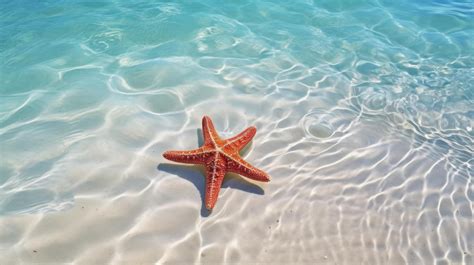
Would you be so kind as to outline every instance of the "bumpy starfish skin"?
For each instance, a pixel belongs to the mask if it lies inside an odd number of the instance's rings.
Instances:
[[[205,205],[207,209],[211,210],[216,203],[221,186],[224,177],[227,172],[233,172],[254,180],[268,182],[270,179],[269,175],[261,170],[254,167],[240,157],[239,151],[249,143],[256,133],[256,128],[252,126],[246,129],[239,134],[231,138],[224,140],[219,137],[210,118],[204,115],[202,122],[202,127],[204,139],[204,143],[200,148],[187,151],[166,151],[163,155],[166,159],[177,162],[193,164],[200,164],[205,166],[206,178]]]

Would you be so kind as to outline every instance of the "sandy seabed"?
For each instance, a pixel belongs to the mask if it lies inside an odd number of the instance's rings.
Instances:
[[[5,31],[10,37],[3,43],[0,118],[1,161],[0,168],[0,264],[407,264],[472,264],[474,235],[473,222],[473,118],[474,64],[465,29],[470,25],[458,7],[450,9],[450,16],[442,17],[438,10],[432,14],[416,4],[411,10],[429,13],[432,20],[414,13],[408,18],[396,6],[380,1],[355,2],[347,7],[288,2],[280,5],[262,1],[229,4],[218,9],[206,2],[189,4],[133,4],[111,0],[102,8],[99,3],[78,3],[75,9],[39,3],[38,12],[6,4]],[[253,142],[243,152],[244,159],[270,174],[272,181],[265,184],[248,181],[237,175],[227,175],[214,210],[208,214],[203,204],[204,180],[202,168],[171,163],[161,156],[166,149],[195,149],[202,141],[200,127],[202,115],[211,116],[221,137],[230,137],[252,125],[258,130]],[[36,32],[47,24],[50,28],[41,35]]]

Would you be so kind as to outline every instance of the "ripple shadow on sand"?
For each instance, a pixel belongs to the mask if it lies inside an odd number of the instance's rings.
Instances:
[[[0,48],[0,249],[0,264],[398,264],[473,264],[474,147],[474,61],[472,1],[375,1],[367,0],[303,1],[166,1],[103,1],[28,1],[2,1],[2,26]],[[272,176],[271,182],[260,187],[238,175],[227,174],[212,214],[204,208],[205,178],[201,166],[167,164],[161,155],[166,149],[188,150],[203,145],[200,119],[204,114],[214,118],[219,134],[227,139],[251,124],[258,128],[254,145],[249,144],[240,155]]]

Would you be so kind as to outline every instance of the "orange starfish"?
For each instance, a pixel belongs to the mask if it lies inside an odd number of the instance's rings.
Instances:
[[[254,180],[268,182],[270,179],[269,175],[261,170],[254,167],[240,157],[239,151],[250,142],[256,132],[256,128],[252,126],[246,129],[239,134],[231,138],[224,140],[220,138],[215,129],[211,119],[205,115],[202,120],[202,127],[204,139],[204,143],[200,148],[187,151],[166,151],[163,155],[166,159],[181,163],[198,164],[205,165],[206,177],[205,205],[208,210],[212,210],[217,200],[218,196],[224,177],[227,172],[233,172]]]

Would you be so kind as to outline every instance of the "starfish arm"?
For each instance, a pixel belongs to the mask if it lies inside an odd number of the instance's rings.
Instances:
[[[204,148],[198,148],[198,149],[183,151],[167,151],[162,155],[167,159],[176,162],[182,163],[197,164],[202,164],[204,163],[207,156],[207,152],[202,149]]]
[[[270,181],[270,177],[268,174],[261,170],[251,165],[240,157],[228,157],[227,163],[227,167],[228,171],[236,173],[253,180],[259,181],[266,182]]]
[[[211,144],[215,146],[217,141],[220,139],[216,130],[210,117],[206,116],[204,116],[202,120],[202,126],[204,142],[204,145],[208,145]]]
[[[216,158],[210,162],[206,164],[206,179],[205,202],[205,206],[208,210],[212,210],[216,204],[223,180],[226,173],[226,165],[224,160],[216,152]]]
[[[229,146],[238,150],[240,150],[248,144],[252,139],[256,133],[256,127],[252,126],[246,129],[237,135],[231,138],[227,139],[225,144],[224,147]]]

